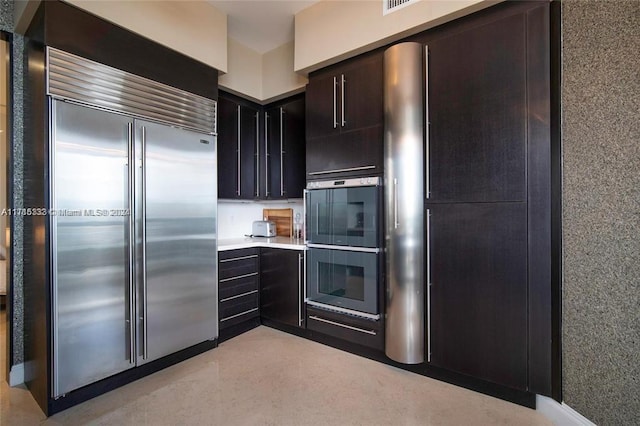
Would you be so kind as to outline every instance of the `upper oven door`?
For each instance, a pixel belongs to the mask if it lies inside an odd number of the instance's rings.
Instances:
[[[379,195],[380,191],[380,186],[360,186],[358,187],[350,187],[308,190],[307,199],[307,213],[308,217],[307,238],[309,243],[318,244],[375,248],[379,247],[380,219]]]

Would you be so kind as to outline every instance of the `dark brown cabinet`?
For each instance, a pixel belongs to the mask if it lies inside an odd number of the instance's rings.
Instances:
[[[304,308],[302,299],[304,280],[304,251],[281,249],[261,248],[260,271],[261,280],[260,299],[261,318],[271,320],[283,324],[298,327],[304,327]]]
[[[305,100],[302,94],[279,104],[267,106],[264,115],[266,125],[265,129],[264,154],[261,158],[262,168],[264,176],[261,192],[263,198],[271,199],[302,198],[305,182]]]
[[[258,173],[259,159],[259,109],[240,103],[236,100],[226,97],[221,94],[218,101],[218,197],[222,199],[254,199],[259,197]]]
[[[259,325],[259,300],[260,266],[259,249],[254,248],[220,251],[218,255],[218,275],[219,322],[220,338],[224,340],[250,328]]]
[[[483,202],[524,200],[526,196],[527,76],[526,31],[522,15],[516,15],[490,24],[429,41],[429,104],[430,136],[428,140],[429,155],[428,160],[430,199],[436,201],[476,201]]]
[[[382,59],[382,52],[375,52],[338,65],[311,75],[307,87],[306,127],[307,149],[307,179],[314,179],[346,175],[374,175],[382,173],[383,138]]]
[[[519,390],[549,395],[551,377],[550,246],[550,111],[548,5],[536,3],[503,6],[412,38],[428,46],[428,96],[429,134],[427,140],[426,194],[428,260],[430,305],[430,364]]]
[[[430,235],[427,236],[430,249],[430,340],[431,364],[493,382],[524,390],[527,385],[527,210],[526,203],[460,203],[456,204],[437,204],[429,207]]]
[[[221,91],[218,104],[218,198],[223,199],[274,199],[301,198],[305,184],[305,142],[304,138],[305,120],[305,106],[304,95],[297,95],[264,107]]]

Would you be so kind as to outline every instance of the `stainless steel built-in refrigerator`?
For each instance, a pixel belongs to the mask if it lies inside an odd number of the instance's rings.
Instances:
[[[215,101],[202,98],[49,48],[47,88],[50,112],[49,178],[50,208],[49,214],[52,333],[52,397],[56,398],[78,388],[217,337],[216,205],[217,201],[215,118]]]

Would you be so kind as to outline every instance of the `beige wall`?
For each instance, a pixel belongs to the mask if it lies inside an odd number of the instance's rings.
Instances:
[[[109,21],[157,42],[206,64],[223,72],[227,72],[227,26],[226,15],[206,2],[198,1],[145,1],[67,0],[67,2]]]
[[[219,77],[219,87],[225,90],[238,94],[250,97],[253,101],[260,101],[262,98],[262,55],[231,38],[228,38],[228,73]]]
[[[294,55],[294,43],[290,42],[268,52],[261,54],[247,47],[230,37],[228,43],[228,73],[220,77],[219,86],[225,90],[251,99],[259,103],[266,103],[302,90],[309,80],[293,71]]]
[[[291,42],[265,53],[262,59],[262,100],[267,102],[281,97],[281,95],[303,90],[308,81],[307,78],[294,72],[294,41]]]
[[[502,0],[423,0],[405,7],[385,16],[382,15],[382,2],[378,0],[339,1],[331,0],[324,0],[299,12],[295,17],[295,59],[294,70],[305,73],[309,72],[413,34],[500,2]]]

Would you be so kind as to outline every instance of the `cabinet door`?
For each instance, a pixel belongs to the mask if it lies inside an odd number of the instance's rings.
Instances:
[[[284,146],[284,142],[281,138],[283,134],[281,117],[284,111],[279,107],[266,109],[265,116],[266,129],[265,131],[264,150],[265,156],[263,156],[264,166],[262,170],[264,177],[266,191],[263,193],[263,197],[271,199],[283,198],[283,181],[281,173],[281,159],[283,156]]]
[[[526,26],[521,14],[477,27],[429,42],[429,110],[431,127],[429,140],[431,201],[522,201],[526,196],[526,102]]]
[[[306,151],[306,160],[307,180],[338,177],[378,175],[383,172],[383,126],[375,126],[336,135],[311,139],[307,138]]]
[[[285,324],[298,327],[302,324],[301,292],[303,264],[303,251],[276,249],[261,249],[260,267],[261,271],[260,282],[260,311],[262,317]]]
[[[283,106],[283,138],[284,148],[282,170],[284,198],[302,198],[305,185],[305,100],[302,98],[289,102]]]
[[[254,199],[259,197],[258,188],[258,150],[259,137],[258,132],[258,110],[248,107],[240,106],[240,172],[239,176],[240,182],[240,198],[245,199]]]
[[[370,127],[383,124],[383,57],[381,53],[361,59],[354,63],[338,75],[339,89],[339,125],[342,132]],[[377,142],[382,143],[382,139]]]
[[[337,76],[333,73],[329,75],[325,74],[318,76],[311,76],[306,89],[306,117],[307,121],[306,130],[307,138],[312,138],[340,133],[338,121],[338,94]]]
[[[238,174],[239,170],[238,151],[238,105],[230,100],[220,97],[218,101],[218,198],[227,199],[238,198],[240,195],[240,189],[238,185]]]
[[[520,389],[526,389],[527,379],[527,209],[525,203],[484,203],[462,204],[431,204],[430,209],[430,231],[427,237],[430,255],[430,342],[431,364],[489,381]]]

